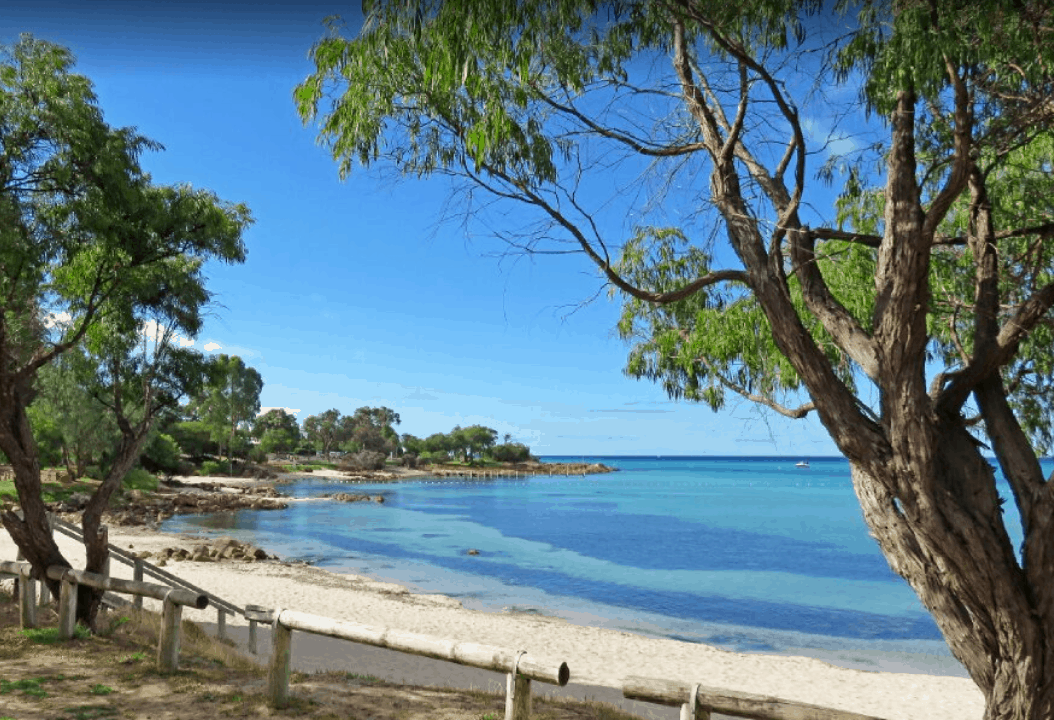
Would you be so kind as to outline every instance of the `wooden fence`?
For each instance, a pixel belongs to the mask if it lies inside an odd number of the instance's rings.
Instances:
[[[220,639],[226,639],[226,620],[228,614],[233,616],[244,615],[244,609],[196,586],[112,544],[108,544],[110,558],[133,568],[133,580],[144,581],[144,576],[148,576],[162,583],[206,596],[209,600],[209,605],[217,610],[217,634]],[[49,519],[53,530],[83,543],[83,535],[81,529],[50,514]],[[142,607],[142,596],[136,596],[134,603],[137,607]],[[46,600],[46,590],[42,590],[42,605]]]
[[[478,668],[506,673],[506,720],[528,720],[531,704],[530,683],[532,679],[560,686],[566,685],[571,675],[566,663],[538,659],[528,654],[480,644],[454,641],[442,638],[385,628],[380,628],[289,610],[276,609],[255,614],[256,620],[272,622],[272,654],[269,668],[268,691],[269,700],[278,707],[288,702],[292,633],[296,630],[438,659]]]
[[[249,649],[255,655],[257,622],[272,625],[272,653],[269,668],[268,699],[278,707],[288,702],[292,633],[296,630],[506,673],[506,720],[526,720],[530,715],[531,679],[563,687],[571,678],[567,663],[538,660],[524,651],[515,652],[500,648],[338,620],[291,610],[270,610],[250,604],[243,610],[110,545],[111,553],[121,561],[137,565],[137,580],[129,581],[58,567],[48,568],[49,577],[61,580],[63,593],[60,602],[60,637],[72,637],[77,583],[134,595],[141,606],[141,597],[152,597],[163,601],[162,633],[159,641],[158,666],[165,671],[178,668],[179,626],[183,604],[203,609],[212,601],[218,605],[221,634],[226,612],[242,614],[249,622]],[[772,697],[647,677],[627,677],[621,689],[625,698],[671,706],[680,706],[680,720],[709,720],[712,712],[755,720],[882,720],[873,716]],[[24,627],[35,627],[36,594],[28,563],[0,561],[0,572],[21,578],[20,607]],[[150,574],[174,581],[180,588],[141,582],[141,569]],[[55,519],[58,532],[74,527]]]
[[[149,597],[162,601],[162,618],[157,657],[158,667],[163,673],[178,670],[182,608],[186,605],[205,610],[209,603],[207,595],[183,589],[132,580],[125,580],[60,566],[50,566],[47,571],[48,578],[60,581],[61,591],[59,602],[59,638],[65,640],[73,638],[75,631],[77,600],[77,586],[83,584],[97,589],[128,594],[138,597]],[[31,564],[24,562],[0,561],[0,573],[16,575],[20,580],[20,616],[23,627],[36,627],[36,582],[31,574]]]
[[[623,694],[625,698],[672,706],[680,706],[680,720],[710,720],[712,712],[755,720],[882,720],[872,716],[783,699],[736,691],[706,687],[699,684],[689,685],[661,679],[641,677],[629,677],[623,680]]]

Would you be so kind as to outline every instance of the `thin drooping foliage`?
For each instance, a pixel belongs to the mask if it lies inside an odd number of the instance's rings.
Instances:
[[[409,176],[447,175],[459,182],[468,214],[521,252],[583,254],[624,305],[619,331],[632,343],[626,372],[661,383],[669,394],[719,407],[731,393],[791,417],[817,416],[847,459],[867,524],[893,569],[909,582],[986,698],[986,718],[1044,719],[1054,715],[1054,495],[1037,459],[1051,445],[1054,191],[1054,9],[1046,2],[889,0],[831,4],[808,0],[593,2],[588,0],[367,2],[365,21],[355,37],[345,37],[336,21],[311,51],[316,69],[293,93],[299,109],[346,176],[357,165],[390,167]],[[990,453],[1012,489],[1012,499],[999,497]],[[1006,524],[1019,516],[1025,542],[1014,548]]]

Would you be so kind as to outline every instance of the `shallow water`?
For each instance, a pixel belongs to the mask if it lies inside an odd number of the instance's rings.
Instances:
[[[330,570],[359,573],[405,584],[418,591],[456,596],[468,607],[504,612],[538,612],[579,622],[717,645],[733,650],[805,654],[856,667],[961,674],[933,622],[906,583],[892,573],[864,525],[844,459],[812,459],[808,469],[795,468],[795,458],[583,458],[615,465],[620,472],[605,475],[491,480],[424,480],[391,484],[349,484],[309,476],[285,489],[297,498],[337,492],[384,494],[385,503],[297,502],[285,510],[174,517],[163,525],[166,531],[233,535],[256,542],[286,559],[305,559]]]

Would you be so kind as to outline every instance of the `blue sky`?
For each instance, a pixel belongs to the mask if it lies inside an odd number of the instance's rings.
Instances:
[[[22,31],[67,46],[78,56],[77,71],[92,79],[108,123],[134,127],[167,148],[142,158],[157,183],[190,183],[251,207],[256,223],[247,233],[248,261],[242,266],[211,268],[210,285],[219,305],[196,342],[196,347],[240,356],[264,376],[263,406],[297,410],[299,419],[334,407],[347,414],[362,406],[388,405],[402,415],[400,431],[422,436],[480,422],[529,445],[536,454],[692,454],[821,456],[838,454],[816,417],[791,422],[743,401],[716,415],[705,407],[669,401],[659,387],[622,375],[627,346],[613,333],[619,307],[604,294],[590,302],[602,285],[583,256],[499,258],[501,242],[485,235],[468,236],[458,224],[439,222],[451,189],[442,180],[395,180],[384,172],[360,171],[341,183],[334,163],[298,118],[291,98],[293,87],[312,71],[306,52],[323,33],[322,18],[339,13],[353,29],[358,23],[358,3],[269,4],[0,1],[0,43],[12,43]]]

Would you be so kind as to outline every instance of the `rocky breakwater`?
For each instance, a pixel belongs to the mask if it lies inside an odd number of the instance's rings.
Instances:
[[[176,546],[166,548],[155,553],[144,552],[138,553],[138,558],[154,560],[159,566],[164,566],[171,562],[179,561],[198,562],[221,562],[225,561],[247,563],[279,559],[277,555],[269,555],[265,550],[249,543],[242,543],[232,537],[226,536],[217,539],[208,544],[202,543],[189,548]]]
[[[189,490],[182,491],[165,488],[153,493],[134,490],[125,494],[123,503],[104,514],[104,522],[119,526],[140,526],[162,521],[177,514],[232,512],[245,509],[260,510],[285,509],[289,504],[273,486],[234,488],[211,483],[204,483],[196,486],[183,486]],[[89,499],[88,495],[82,493],[73,495],[65,501],[53,504],[50,508],[53,512],[74,517],[65,519],[78,523],[80,515]]]
[[[374,502],[380,504],[385,502],[384,496],[380,495],[374,495],[342,493],[335,493],[337,494],[325,495],[321,497],[339,502],[351,503],[360,502]]]
[[[534,474],[569,475],[579,475],[600,474],[613,472],[617,469],[600,463],[571,462],[565,463],[526,463],[513,467]]]

